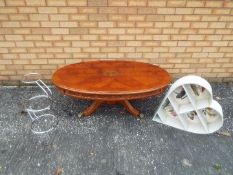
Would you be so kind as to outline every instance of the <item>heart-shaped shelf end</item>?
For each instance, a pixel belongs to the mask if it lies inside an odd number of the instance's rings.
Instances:
[[[208,82],[204,79],[198,76],[194,75],[189,75],[179,79],[171,86],[169,90],[155,114],[152,121],[154,121],[165,124],[172,127],[194,133],[201,134],[207,134],[212,133],[216,131],[222,127],[223,123],[223,114],[221,105],[217,101],[213,100],[212,88]]]

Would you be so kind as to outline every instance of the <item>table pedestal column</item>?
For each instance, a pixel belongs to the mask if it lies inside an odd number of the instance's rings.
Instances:
[[[106,102],[107,104],[111,104],[112,105],[118,103],[122,104],[126,109],[126,110],[134,116],[138,118],[140,116],[140,112],[135,108],[134,108],[128,100],[116,101],[108,101],[94,100],[91,105],[84,110],[81,114],[82,117],[82,115],[85,116],[89,116],[94,112],[95,112],[98,107],[102,104]]]

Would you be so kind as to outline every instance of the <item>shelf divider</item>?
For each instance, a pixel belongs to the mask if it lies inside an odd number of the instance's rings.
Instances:
[[[165,115],[163,111],[162,112],[162,108],[161,107],[158,111],[158,113],[157,113],[160,119],[163,123],[166,123],[167,117],[165,117]]]
[[[194,100],[191,93],[190,93],[188,88],[186,86],[188,85],[182,85],[189,99],[189,100],[194,108],[195,110],[196,105],[196,103],[195,98]]]
[[[169,94],[168,99],[174,109],[177,115],[179,112],[179,110],[177,105],[175,103],[177,102],[174,102],[174,101],[170,96]]]
[[[188,129],[188,125],[187,124],[183,118],[183,117],[178,114],[177,115],[184,129],[187,130]]]
[[[201,123],[207,133],[208,131],[209,133],[209,129],[206,121],[203,117],[202,112],[201,112],[198,110],[196,110],[198,116],[200,121],[201,121]]]
[[[183,85],[183,87],[192,105],[194,109],[197,114],[200,121],[206,132],[208,132],[208,130],[209,130],[206,122],[199,110],[198,110],[196,105],[197,105],[195,100],[193,99],[192,94],[188,91],[191,90],[186,87],[188,85]]]

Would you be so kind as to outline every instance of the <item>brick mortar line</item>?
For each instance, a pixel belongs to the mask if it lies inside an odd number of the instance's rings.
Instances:
[[[225,42],[223,41],[229,42],[233,41],[233,40],[209,40],[205,39],[199,40],[186,40],[188,39],[183,40],[171,39],[164,40],[160,40],[150,39],[152,40],[146,39],[142,39],[138,40],[140,39],[128,40],[122,40],[124,39],[120,40],[118,39],[114,40],[116,39],[110,40],[103,40],[99,39],[95,40],[88,40],[84,39],[74,40],[64,40],[64,37],[63,40],[57,39],[59,40],[49,40],[51,39],[47,40],[43,39],[41,40],[0,40],[0,42],[27,42],[36,41],[34,42],[38,41],[38,42],[42,41],[46,42],[47,41],[47,42],[52,41],[50,42],[65,41],[91,41],[89,42],[94,41],[120,41],[118,42],[123,41],[127,41],[125,42],[130,41],[153,41],[158,42],[169,41],[173,42],[171,41],[188,41],[186,42],[193,41],[199,42],[201,41],[212,42],[217,41],[222,42],[220,41]],[[50,35],[53,36],[55,35]],[[142,36],[144,36],[143,34]]]
[[[165,20],[167,19],[155,21],[153,20],[145,20],[147,19],[141,20],[106,20],[88,20],[90,19],[80,20],[71,19],[65,20],[29,20],[31,19],[25,20],[9,20],[11,19],[6,20],[2,20],[1,23],[8,22],[29,22],[27,21],[34,22],[69,22],[74,22],[78,23],[83,22],[96,22],[96,23],[100,22],[104,22],[108,23],[111,22],[115,23],[126,22],[144,23],[151,22],[157,23],[155,22],[180,22],[184,23],[188,22],[193,23],[199,23],[210,22],[214,23],[219,22],[224,22],[229,23],[233,21],[229,20],[202,20],[205,16],[201,16],[200,18],[202,19],[198,20],[178,20]],[[223,16],[223,15],[217,15],[215,16],[219,18]],[[225,15],[225,16],[229,17],[233,17],[233,15]],[[48,15],[48,18],[51,18],[51,15]],[[212,17],[214,16],[208,15],[207,15],[208,17]],[[141,15],[145,18],[148,16]],[[124,16],[129,18],[131,16]],[[185,17],[185,15],[182,15],[182,17]],[[150,16],[154,16],[152,15],[147,15]],[[88,16],[87,16],[88,18],[90,17]],[[17,15],[19,14],[14,14]],[[195,16],[197,15],[192,15]],[[69,16],[68,14],[67,16]],[[191,16],[190,14],[189,16]],[[166,16],[165,17],[166,19]]]
[[[124,17],[130,17],[136,15],[136,17],[139,17],[144,16],[142,17],[155,16],[162,17],[166,18],[166,16],[170,16],[171,15],[175,16],[176,14],[166,14],[168,15],[162,14],[128,14],[124,16],[123,15],[125,14],[103,14],[104,15],[120,15]],[[176,15],[183,16],[187,16],[185,15],[193,16],[197,16],[201,18],[207,17],[232,17],[232,15],[224,14],[178,14]],[[66,15],[70,17],[72,17],[72,15],[68,15],[71,13],[60,13],[58,14],[52,14],[48,15],[48,17],[52,15]],[[133,20],[110,20],[113,21],[117,22],[120,21],[135,21]],[[14,13],[16,14],[11,14],[14,15],[23,15],[27,13]],[[197,22],[201,22],[204,20],[200,19],[202,20],[193,20],[189,22],[194,22],[199,21]],[[107,22],[105,21],[109,22],[109,20],[102,20],[104,21],[98,20],[90,20],[92,21],[96,21]],[[43,13],[31,13],[31,15],[40,15]],[[136,21],[143,22],[147,22],[144,20],[134,20]],[[212,20],[209,22],[216,21],[222,21],[218,19],[216,20]],[[91,15],[103,15],[101,14],[95,13]],[[184,19],[183,20],[179,20],[176,22],[183,21],[188,21]],[[170,20],[160,20],[157,22],[162,21],[168,21]],[[83,15],[89,16],[88,14],[80,14]],[[83,19],[85,20],[79,20],[81,21],[85,21],[88,19]],[[6,14],[1,14],[0,12],[0,15],[8,15]],[[34,21],[41,21],[39,20],[31,20]],[[2,21],[6,21],[8,20],[4,20]],[[21,21],[23,20],[19,20],[17,21]],[[45,20],[43,21],[47,21],[49,20]],[[172,22],[175,20],[170,21]],[[8,16],[11,17],[11,15]],[[28,16],[26,17],[31,17],[29,16]],[[150,20],[149,20],[147,21],[152,21]],[[74,13],[73,15],[75,15]],[[69,21],[68,19],[67,21]],[[227,19],[226,21],[228,21]],[[206,16],[203,16],[204,15]]]
[[[123,6],[105,5],[100,5],[102,6],[95,5],[89,6],[91,5],[60,5],[62,6],[56,5],[30,5],[24,4],[26,5],[10,5],[0,6],[0,8],[5,8],[3,7],[12,8],[22,7],[35,8],[40,7],[49,8],[53,7],[58,8],[70,7],[77,8],[84,8],[82,7],[91,8],[99,8],[103,7],[116,8],[186,8],[188,9],[205,8],[203,9],[208,8],[214,9],[217,8],[229,8],[231,9],[233,7],[228,7],[228,6],[223,4],[222,6],[205,6],[207,5],[201,6],[195,6],[195,7],[184,5],[186,6],[169,6],[167,5],[163,6],[159,6],[147,5],[143,6],[137,5],[127,5]],[[232,2],[230,1],[222,1],[225,2]],[[221,1],[217,1],[213,0],[216,2],[220,2]],[[204,1],[207,2],[208,2],[208,0]],[[129,2],[128,0],[127,2]]]
[[[16,35],[25,36],[29,35],[31,36],[35,35],[39,36],[37,35],[46,36],[123,36],[121,35],[128,36],[157,36],[161,35],[159,36],[213,36],[220,35],[224,36],[229,35],[233,35],[231,34],[227,34],[229,33],[224,34],[214,33],[209,34],[203,33],[192,34],[188,34],[184,33],[186,34],[172,33],[173,34],[169,33],[165,33],[159,34],[161,33],[155,34],[107,34],[109,33],[101,34],[51,34],[53,33],[49,34],[22,34],[18,33],[16,34],[0,34],[3,35]],[[5,40],[8,41],[12,41],[10,40]],[[18,41],[22,41],[24,40],[20,40]],[[170,38],[169,40],[171,40]],[[189,41],[188,39],[187,41]]]
[[[28,15],[33,14],[55,15],[55,14],[59,15],[64,14],[70,15],[74,14],[79,15],[88,15],[95,14],[116,15],[126,15],[124,16],[133,15],[139,15],[137,16],[144,15],[159,15],[163,16],[178,15],[184,16],[186,15],[195,16],[200,15],[200,16],[204,15],[209,16],[232,16],[232,12],[228,14],[222,14],[204,13],[205,14],[201,13],[189,14],[190,13],[180,14],[175,13],[173,14],[165,14],[149,13],[151,14],[145,13],[122,13],[124,14],[120,13],[77,13],[79,12],[75,13],[63,13],[65,12],[57,13],[41,13],[37,12],[36,14],[36,12],[24,13],[16,12],[18,13],[0,13],[1,16],[1,14],[10,16],[11,15],[28,14]]]
[[[1,27],[0,29],[19,29],[17,28],[24,29],[39,29],[43,28],[50,29],[54,29],[52,28],[58,29],[62,28],[63,29],[84,29],[82,28],[90,29],[88,28],[95,29],[115,29],[113,30],[120,29],[162,29],[183,29],[183,30],[187,29],[191,30],[192,29],[196,30],[201,29],[205,29],[205,30],[209,29],[209,30],[213,29],[224,30],[230,29],[233,30],[233,26],[232,28],[228,27],[229,28],[224,27],[218,28],[219,27],[214,28],[212,27],[198,28],[182,27],[151,27],[136,27],[138,26],[132,27],[102,27],[94,26],[96,27],[89,26],[91,27],[87,26],[81,27],[82,26],[74,27],[45,27],[41,26],[35,27],[24,27],[18,26],[20,27]],[[229,23],[225,22],[223,22],[227,24]],[[158,23],[162,23],[164,22],[160,22]],[[213,22],[211,23],[215,23],[217,22]],[[61,21],[64,22],[66,21]],[[25,22],[27,22],[26,20]],[[222,23],[221,21],[220,23]]]

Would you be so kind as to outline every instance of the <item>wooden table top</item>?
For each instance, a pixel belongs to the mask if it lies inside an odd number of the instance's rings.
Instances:
[[[151,64],[139,62],[127,61],[92,61],[88,62],[83,62],[75,64],[68,65],[63,67],[59,69],[53,74],[52,81],[54,85],[60,89],[66,90],[79,93],[85,94],[106,95],[122,95],[139,94],[152,92],[163,88],[167,86],[170,81],[170,77],[167,71],[157,66]]]

